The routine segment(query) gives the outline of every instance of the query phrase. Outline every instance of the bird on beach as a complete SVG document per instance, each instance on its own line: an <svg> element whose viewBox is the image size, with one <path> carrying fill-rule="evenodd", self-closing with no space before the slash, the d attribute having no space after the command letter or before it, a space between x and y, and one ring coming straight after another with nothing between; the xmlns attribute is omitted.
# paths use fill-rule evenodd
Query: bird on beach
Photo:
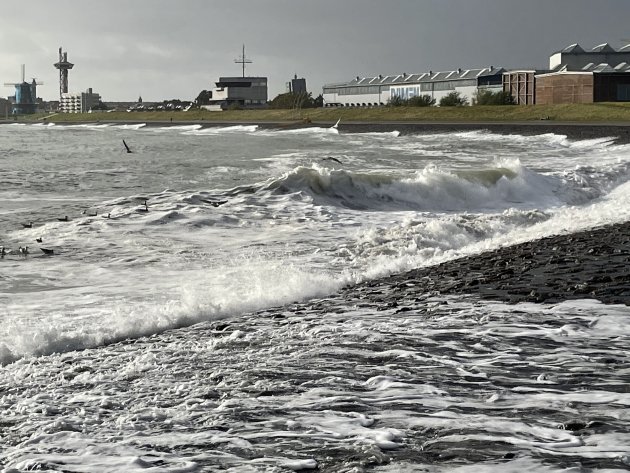
<svg viewBox="0 0 630 473"><path fill-rule="evenodd" d="M0 246L0 258L4 257L7 253L7 252L4 246Z"/></svg>
<svg viewBox="0 0 630 473"><path fill-rule="evenodd" d="M127 153L132 153L131 149L130 148L127 144L124 139L122 141Z"/></svg>
<svg viewBox="0 0 630 473"><path fill-rule="evenodd" d="M111 217L111 213L107 213L109 214L103 216L103 218L110 219Z"/></svg>
<svg viewBox="0 0 630 473"><path fill-rule="evenodd" d="M18 252L20 255L25 257L26 256L29 254L28 246L22 247L21 245L18 250Z"/></svg>
<svg viewBox="0 0 630 473"><path fill-rule="evenodd" d="M36 238L35 241L38 243L42 243L43 240L42 237L38 237L40 238Z"/></svg>
<svg viewBox="0 0 630 473"><path fill-rule="evenodd" d="M33 227L33 223L32 221L28 223L22 223L23 228L31 228Z"/></svg>
<svg viewBox="0 0 630 473"><path fill-rule="evenodd" d="M54 255L54 251L53 249L43 248L40 247L40 250L46 255Z"/></svg>
<svg viewBox="0 0 630 473"><path fill-rule="evenodd" d="M57 220L61 222L68 222L69 220L68 216L67 215L62 218L58 218Z"/></svg>

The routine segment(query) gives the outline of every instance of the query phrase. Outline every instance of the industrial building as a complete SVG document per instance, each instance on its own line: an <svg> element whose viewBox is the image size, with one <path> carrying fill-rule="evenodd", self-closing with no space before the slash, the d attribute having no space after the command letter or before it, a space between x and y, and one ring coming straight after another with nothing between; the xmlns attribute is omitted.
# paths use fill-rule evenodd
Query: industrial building
<svg viewBox="0 0 630 473"><path fill-rule="evenodd" d="M215 87L211 90L208 104L201 107L211 111L220 111L234 108L253 109L266 107L268 98L268 82L267 77L247 77L245 73L245 66L252 63L251 59L247 58L245 54L245 45L242 46L242 55L233 61L242 65L242 77L220 77L218 82L215 82Z"/></svg>
<svg viewBox="0 0 630 473"><path fill-rule="evenodd" d="M12 113L12 105L10 101L6 99L0 98L0 117L5 117L5 118Z"/></svg>
<svg viewBox="0 0 630 473"><path fill-rule="evenodd" d="M79 93L62 93L59 105L59 111L62 113L85 113L90 112L92 108L100 103L101 99L99 94L93 92L92 88L88 88L87 91Z"/></svg>
<svg viewBox="0 0 630 473"><path fill-rule="evenodd" d="M211 97L208 104L201 107L211 111L217 111L226 110L232 108L242 108L246 109L263 108L267 106L268 94L268 82L267 77L220 77L211 92Z"/></svg>
<svg viewBox="0 0 630 473"><path fill-rule="evenodd" d="M617 50L605 43L586 51L578 44L573 44L552 54L549 59L549 69L545 71L519 70L505 72L503 76L503 89L514 97L517 104L546 104L589 103L607 101L630 101L630 44Z"/></svg>
<svg viewBox="0 0 630 473"><path fill-rule="evenodd" d="M551 72L570 71L580 71L585 67L592 64L607 64L614 67L622 63L630 63L630 44L616 50L607 43L596 46L589 50L585 50L578 44L573 44L563 49L552 54L549 59L549 68Z"/></svg>
<svg viewBox="0 0 630 473"><path fill-rule="evenodd" d="M295 74L294 77L291 81L287 83L289 93L300 94L307 94L306 79L304 78L299 78Z"/></svg>
<svg viewBox="0 0 630 473"><path fill-rule="evenodd" d="M324 107L364 107L385 105L396 96L405 100L416 96L427 95L439 102L441 98L452 92L457 92L471 104L475 94L479 90L502 91L502 80L504 69L491 66L486 68L474 69L459 69L451 71L435 72L431 71L418 74L405 74L371 77L357 77L351 81L342 83L328 84L323 87Z"/></svg>

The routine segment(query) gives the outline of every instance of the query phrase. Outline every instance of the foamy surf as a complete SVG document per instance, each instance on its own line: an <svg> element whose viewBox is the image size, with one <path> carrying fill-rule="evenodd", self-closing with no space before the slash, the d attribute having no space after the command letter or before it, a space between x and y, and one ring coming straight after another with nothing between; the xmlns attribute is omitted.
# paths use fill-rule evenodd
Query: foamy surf
<svg viewBox="0 0 630 473"><path fill-rule="evenodd" d="M184 134L200 136L207 135L213 135L227 133L252 133L258 131L258 125L235 125L233 126L219 126L203 128L192 130L187 130Z"/></svg>
<svg viewBox="0 0 630 473"><path fill-rule="evenodd" d="M613 145L602 139L567 147L561 134L509 139L485 132L436 135L355 134L345 133L326 138L328 128L303 128L298 142L283 130L259 131L257 125L200 128L196 125L163 127L163 133L142 133L142 145L130 156L120 154L118 130L143 128L143 124L124 124L91 130L83 127L52 135L45 146L30 139L32 168L10 165L4 170L7 186L0 196L14 207L1 221L4 246L15 249L27 243L38 252L34 239L43 237L44 247L55 248L54 258L21 258L12 252L4 261L14 274L3 300L19 301L2 313L9 331L4 334L5 362L25 356L97 346L179 327L322 295L348 284L548 234L565 228L580 229L625 218L614 206L624 205L624 184L629 178L626 145ZM265 267L279 272L288 285L265 275ZM190 135L214 135L203 148ZM81 144L80 157L67 149L68 140ZM199 280L207 283L183 290L185 280ZM40 320L37 330L22 330L29 320ZM36 287L43 303L29 304ZM574 164L591 163L567 172L566 160ZM17 185L27 179L38 186L30 189ZM33 229L22 229L19 223L36 221ZM19 133L41 133L41 129L28 127ZM401 153L401 149L422 150L425 154ZM21 330L29 336L14 345ZM70 222L59 222L57 217L70 214ZM328 156L339 156L338 162L321 161Z"/></svg>
<svg viewBox="0 0 630 473"><path fill-rule="evenodd" d="M0 126L0 147L6 154L0 177L0 244L11 250L0 259L0 403L3 429L0 462L7 471L274 471L318 469L324 471L554 471L572 466L621 471L629 466L626 386L628 308L581 300L554 304L481 302L477 294L448 295L448 284L484 284L480 266L449 260L524 241L630 219L630 154L628 145L595 140L581 142L557 135L505 137L487 133L416 135L307 133L296 135L274 130L237 130L196 137L202 129L134 133L132 155L120 149L121 128L81 128ZM424 266L428 269L382 281L378 277ZM435 292L422 274L439 274L440 290ZM432 267L444 260L455 273ZM587 281L582 273L557 276ZM13 251L27 244L30 254Z"/></svg>

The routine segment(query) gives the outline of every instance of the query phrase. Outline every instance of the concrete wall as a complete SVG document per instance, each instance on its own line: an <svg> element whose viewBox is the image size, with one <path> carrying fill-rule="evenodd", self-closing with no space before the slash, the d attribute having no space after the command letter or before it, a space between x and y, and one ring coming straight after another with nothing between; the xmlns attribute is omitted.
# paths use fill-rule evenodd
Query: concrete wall
<svg viewBox="0 0 630 473"><path fill-rule="evenodd" d="M594 81L592 73L570 73L564 73L544 74L536 76L536 104L588 103L594 102Z"/></svg>

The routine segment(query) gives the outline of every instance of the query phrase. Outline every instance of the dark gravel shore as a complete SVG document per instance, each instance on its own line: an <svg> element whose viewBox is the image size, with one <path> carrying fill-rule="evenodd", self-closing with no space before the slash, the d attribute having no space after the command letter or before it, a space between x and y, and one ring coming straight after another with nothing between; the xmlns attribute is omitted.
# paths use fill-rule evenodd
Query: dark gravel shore
<svg viewBox="0 0 630 473"><path fill-rule="evenodd" d="M400 307L401 312L408 309L419 295L428 293L453 294L476 294L482 298L514 303L523 301L553 303L571 299L591 298L606 303L630 305L630 222L570 234L550 237L451 261L432 267L418 269L347 289L345 296L371 302L384 307Z"/></svg>

